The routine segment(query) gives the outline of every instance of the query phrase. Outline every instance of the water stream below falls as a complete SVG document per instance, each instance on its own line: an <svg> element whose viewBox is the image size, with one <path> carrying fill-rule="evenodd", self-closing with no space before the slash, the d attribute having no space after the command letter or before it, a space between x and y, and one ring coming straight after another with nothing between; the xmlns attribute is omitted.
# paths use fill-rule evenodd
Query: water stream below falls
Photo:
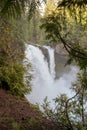
<svg viewBox="0 0 87 130"><path fill-rule="evenodd" d="M42 47L45 48L47 50L49 57L48 55L49 60L46 59L48 58L44 54L42 50L39 46L27 45L26 52L25 50L26 57L28 60L28 62L32 64L31 70L32 76L31 86L32 84L32 90L31 94L26 95L27 99L31 102L35 104L36 103L42 104L45 97L47 96L49 101L51 101L58 95L62 93L66 93L69 97L71 97L73 96L73 92L70 89L72 82L75 82L76 78L76 75L78 71L78 68L75 66L70 66L70 69L68 73L66 73L62 74L62 76L56 79L55 77L56 75L55 68L55 64L54 49L50 47L46 46Z"/></svg>

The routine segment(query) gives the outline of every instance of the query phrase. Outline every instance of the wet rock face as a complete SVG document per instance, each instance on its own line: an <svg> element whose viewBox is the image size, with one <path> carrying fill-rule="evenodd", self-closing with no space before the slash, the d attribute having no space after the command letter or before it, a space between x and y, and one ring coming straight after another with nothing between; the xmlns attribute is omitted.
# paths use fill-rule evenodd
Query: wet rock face
<svg viewBox="0 0 87 130"><path fill-rule="evenodd" d="M62 44L57 44L54 49L55 49L55 68L56 74L56 78L58 78L64 74L65 73L69 72L70 68L71 67L67 66L65 68L65 65L68 59L68 54L64 48L63 48Z"/></svg>
<svg viewBox="0 0 87 130"><path fill-rule="evenodd" d="M60 53L55 52L55 63L57 64L61 63L62 64L66 64L67 60L68 60L68 56L59 54Z"/></svg>
<svg viewBox="0 0 87 130"><path fill-rule="evenodd" d="M66 63L68 59L68 56L59 54L55 51L55 64L56 78L57 78L61 77L64 73L68 73L69 72L70 68L69 66L65 66Z"/></svg>
<svg viewBox="0 0 87 130"><path fill-rule="evenodd" d="M57 44L55 48L54 46L54 50L55 64L55 68L56 76L54 77L58 78L64 74L65 73L69 72L70 68L69 66L65 67L65 65L68 59L67 53L62 46L58 44L58 46ZM37 46L39 49L40 47L40 49L44 55L44 57L47 61L48 63L48 67L50 63L49 64L50 59L49 56L48 49L42 46L34 45Z"/></svg>
<svg viewBox="0 0 87 130"><path fill-rule="evenodd" d="M33 45L37 47L42 51L43 55L44 53L44 57L47 61L49 66L49 55L48 50L44 47L37 44Z"/></svg>
<svg viewBox="0 0 87 130"><path fill-rule="evenodd" d="M67 52L64 48L62 44L57 44L55 47L55 52L61 55L67 56L69 54Z"/></svg>
<svg viewBox="0 0 87 130"><path fill-rule="evenodd" d="M68 59L67 53L61 46L57 45L54 49L55 63L55 68L56 76L54 77L58 78L61 77L64 73L68 73L70 69L70 67L68 66L65 67L65 65ZM48 67L49 65L49 57L48 50L47 49L43 47L39 47L42 51L48 63Z"/></svg>
<svg viewBox="0 0 87 130"><path fill-rule="evenodd" d="M47 49L43 47L39 47L42 51L43 55L44 53L45 58L49 64L49 57L48 50Z"/></svg>
<svg viewBox="0 0 87 130"><path fill-rule="evenodd" d="M42 46L39 46L39 47L42 51L42 52L44 55L45 60L48 62L48 66L50 66L50 59L48 51L48 49Z"/></svg>

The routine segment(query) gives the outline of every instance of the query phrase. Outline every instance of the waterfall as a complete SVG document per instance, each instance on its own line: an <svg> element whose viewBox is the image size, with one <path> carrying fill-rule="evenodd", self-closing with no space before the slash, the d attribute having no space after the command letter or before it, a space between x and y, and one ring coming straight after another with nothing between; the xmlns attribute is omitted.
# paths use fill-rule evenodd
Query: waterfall
<svg viewBox="0 0 87 130"><path fill-rule="evenodd" d="M31 66L32 78L33 76L31 83L32 87L32 91L31 94L26 95L27 98L30 102L35 103L39 103L41 104L46 96L47 96L49 101L53 101L51 100L53 99L58 95L62 93L65 93L69 95L67 96L72 96L73 94L73 93L69 88L71 87L71 83L75 81L76 79L76 75L78 71L78 68L75 66L71 66L71 69L68 74L64 73L60 78L56 79L55 78L55 62L54 53L54 49L50 48L52 47L44 46L43 48L47 49L49 56L49 64L48 61L45 57L46 57L42 51L38 46L29 45L28 44L25 52L26 58L27 58L29 63L31 63L32 67Z"/></svg>
<svg viewBox="0 0 87 130"><path fill-rule="evenodd" d="M38 82L40 81L44 83L43 84L47 82L53 82L53 79L51 74L50 74L47 60L45 60L45 57L42 52L39 48L39 47L34 46L30 45L29 45L27 49L27 54L26 52L27 55L26 56L29 61L32 65L32 72L34 80L35 83L35 81Z"/></svg>
<svg viewBox="0 0 87 130"><path fill-rule="evenodd" d="M50 69L49 67L50 71L51 74L54 80L55 77L55 60L54 53L54 49L48 46L43 46L46 48L47 48L49 56L49 65Z"/></svg>

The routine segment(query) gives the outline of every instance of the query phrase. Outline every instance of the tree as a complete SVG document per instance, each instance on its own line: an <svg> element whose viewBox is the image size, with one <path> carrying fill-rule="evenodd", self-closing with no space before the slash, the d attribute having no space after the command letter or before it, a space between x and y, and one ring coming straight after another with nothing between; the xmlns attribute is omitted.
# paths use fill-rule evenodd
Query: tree
<svg viewBox="0 0 87 130"><path fill-rule="evenodd" d="M8 1L4 0L3 1L1 0L0 1L0 13L3 17L3 15L6 16L17 17L21 17L24 12L25 16L27 12L29 18L30 17L31 17L36 8L36 7L38 3L38 1L36 0L37 1L33 0L29 1L31 0L18 0L20 1L16 0L6 0Z"/></svg>
<svg viewBox="0 0 87 130"><path fill-rule="evenodd" d="M87 123L86 125L87 119L87 88L86 88L87 86L87 77L85 74L84 76L85 72L79 75L78 74L78 79L74 85L73 83L72 89L74 92L74 96L70 98L69 98L64 94L61 95L55 98L54 101L55 105L53 109L52 107L51 109L50 104L47 100L47 98L44 99L44 102L42 106L43 107L44 115L55 123L65 127L65 129L63 130L71 129L69 130L74 130L79 129L77 130L82 130L87 128ZM84 82L84 78L86 81L86 82Z"/></svg>
<svg viewBox="0 0 87 130"><path fill-rule="evenodd" d="M54 11L55 11L55 10L57 7L54 0L47 0L46 4L44 5L45 7L44 11L45 9L44 15L46 16L50 14ZM49 7L50 7L50 8L49 9Z"/></svg>
<svg viewBox="0 0 87 130"><path fill-rule="evenodd" d="M22 96L31 90L31 86L30 88L29 83L31 77L29 74L25 74L27 70L27 68L23 65L23 61L25 57L24 54L24 42L26 38L21 35L22 34L23 34L22 29L20 31L18 30L17 30L16 26L18 26L19 30L21 28L17 25L20 23L17 22L21 20L20 18L26 17L27 20L27 16L30 19L35 11L38 2L34 0L30 1L28 0L22 1L24 0L3 0L5 1L0 1L0 19L1 17L0 26L0 47L1 45L0 52L0 87L4 88L4 89L8 90L13 94ZM24 74L26 77L27 78L24 78ZM13 18L15 18L15 20L12 19ZM10 17L11 18L11 22L10 19ZM12 25L11 23L12 21ZM22 33L20 33L21 31Z"/></svg>
<svg viewBox="0 0 87 130"><path fill-rule="evenodd" d="M82 19L83 21L80 22L79 19L77 22L76 19L72 16L74 16L74 12L73 11L73 15L68 14L68 10L59 6L58 10L57 12L47 16L48 17L43 18L42 25L42 26L40 27L45 28L45 32L47 33L47 37L49 40L50 38L52 42L58 43L58 41L62 41L61 42L64 46L64 47L67 51L69 53L70 57L69 62L71 59L75 59L78 64L81 65L81 69L85 64L86 66L87 60L86 61L87 57L87 53L85 47L82 46L82 43L80 43L80 40L83 40L82 35L83 32L85 32L84 36L85 36L84 42L86 42L86 37L87 33L86 29L87 30L86 24L83 23L86 23L86 19L83 19L83 16ZM85 12L83 8L82 12L84 15L86 11L85 9ZM77 34L78 35L79 33L79 36L76 37L75 35L76 35ZM72 22L71 20L74 18L74 19ZM73 32L75 31L74 30L76 31L77 28L77 32ZM72 35L75 33L76 33L74 36ZM76 11L77 12L78 12L77 8ZM63 10L65 10L64 12L63 14ZM73 36L73 40L71 37ZM86 9L86 6L85 7ZM83 60L80 60L81 59Z"/></svg>
<svg viewBox="0 0 87 130"><path fill-rule="evenodd" d="M45 31L47 34L47 38L49 39L57 44L59 43L63 44L64 48L65 48L69 55L69 60L66 62L69 64L74 60L77 65L78 65L81 71L80 71L77 83L75 85L72 90L76 93L75 94L73 97L69 99L63 96L58 97L55 101L56 105L58 104L55 111L48 109L45 108L46 111L47 109L47 113L51 112L52 121L53 120L57 118L59 122L60 120L62 125L63 122L62 119L63 116L63 119L66 119L64 123L69 129L73 130L77 128L78 130L86 129L86 123L85 123L87 119L85 115L86 115L86 107L85 109L87 102L86 103L87 97L87 44L86 38L87 36L87 13L86 15L87 7L87 1L83 0L74 1L72 0L71 1L67 0L63 0L58 3L58 11L43 18L41 27L45 29ZM61 112L62 108L64 110ZM58 116L60 115L60 112L62 116ZM64 99L63 101L60 99ZM65 104L63 104L64 102L65 100ZM58 112L57 110L58 108Z"/></svg>
<svg viewBox="0 0 87 130"><path fill-rule="evenodd" d="M0 22L0 88L3 88L10 91L13 94L22 96L26 93L30 91L31 89L29 86L28 88L29 84L29 83L30 75L28 75L29 77L26 77L26 83L24 80L24 74L26 73L27 69L27 68L23 66L24 52L24 47L22 42L16 37L15 32L11 23L5 19L2 19Z"/></svg>
<svg viewBox="0 0 87 130"><path fill-rule="evenodd" d="M36 16L35 12L37 7L39 6L40 2L36 0L15 0L2 0L4 1L0 1L0 19L1 17L0 26L0 47L1 45L0 52L0 87L1 87L7 90L10 90L11 93L14 94L22 96L31 90L30 83L31 76L27 73L26 75L27 68L23 65L24 57L25 59L24 51L25 47L24 43L28 41L28 31L27 28L29 23L24 21L27 21L27 17L30 20L34 13L36 18ZM34 29L37 27L35 26L33 27L35 27ZM34 20L32 21L36 22ZM35 29L34 31L36 32ZM32 18L34 19L34 17ZM25 35L26 33L27 35ZM27 77L24 77L25 76Z"/></svg>

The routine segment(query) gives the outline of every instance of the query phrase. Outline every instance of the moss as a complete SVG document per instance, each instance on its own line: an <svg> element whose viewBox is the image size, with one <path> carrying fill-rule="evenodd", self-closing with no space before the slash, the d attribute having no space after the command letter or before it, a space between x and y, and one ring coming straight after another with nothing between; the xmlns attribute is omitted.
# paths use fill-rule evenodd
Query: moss
<svg viewBox="0 0 87 130"><path fill-rule="evenodd" d="M6 128L8 130L8 129L11 130L9 129L14 130L20 130L20 126L18 122L16 121L11 117L0 117L0 127L2 128Z"/></svg>

